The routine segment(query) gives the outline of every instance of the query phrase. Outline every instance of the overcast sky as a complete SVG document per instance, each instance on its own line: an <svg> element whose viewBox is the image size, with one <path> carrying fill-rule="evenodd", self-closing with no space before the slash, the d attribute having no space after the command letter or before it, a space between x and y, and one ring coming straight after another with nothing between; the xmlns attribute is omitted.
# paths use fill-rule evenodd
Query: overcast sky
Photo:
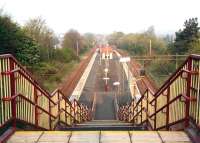
<svg viewBox="0 0 200 143"><path fill-rule="evenodd" d="M157 33L162 34L171 33L176 31L182 27L185 20L192 17L198 17L200 22L200 0L0 0L0 7L16 21L20 24L23 25L28 19L40 16L45 19L47 24L57 33L64 33L72 28L77 30L82 33L90 32L104 34L108 34L114 31L121 31L126 33L137 32L141 32L145 30L150 26L154 26Z"/></svg>

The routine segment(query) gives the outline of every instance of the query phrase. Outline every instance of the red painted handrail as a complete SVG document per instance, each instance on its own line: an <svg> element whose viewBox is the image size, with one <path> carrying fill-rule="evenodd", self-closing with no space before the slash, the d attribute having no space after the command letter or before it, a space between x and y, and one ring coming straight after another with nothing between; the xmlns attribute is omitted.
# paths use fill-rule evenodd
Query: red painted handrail
<svg viewBox="0 0 200 143"><path fill-rule="evenodd" d="M13 122L12 126L16 129L16 122L21 121L41 129L52 130L56 127L59 122L63 123L68 126L72 126L78 122L82 122L90 119L89 114L90 110L83 105L78 103L79 102L75 100L72 104L63 94L60 89L57 89L53 92L51 94L40 86L37 82L26 69L24 69L22 65L10 54L0 55L0 94L1 92L0 99L0 105L3 110L0 111L0 129L5 127L9 122Z"/></svg>
<svg viewBox="0 0 200 143"><path fill-rule="evenodd" d="M186 60L176 71L155 93L151 91L151 87L150 89L146 84L146 89L138 101L133 100L129 106L124 106L120 107L118 114L120 120L123 120L139 124L145 123L149 125L151 129L156 130L162 129L168 130L172 129L175 130L179 130L181 126L183 128L181 129L188 128L190 119L191 119L198 129L198 125L200 120L198 114L194 112L200 111L199 106L194 106L199 103L200 97L199 98L200 86L200 55L190 55Z"/></svg>

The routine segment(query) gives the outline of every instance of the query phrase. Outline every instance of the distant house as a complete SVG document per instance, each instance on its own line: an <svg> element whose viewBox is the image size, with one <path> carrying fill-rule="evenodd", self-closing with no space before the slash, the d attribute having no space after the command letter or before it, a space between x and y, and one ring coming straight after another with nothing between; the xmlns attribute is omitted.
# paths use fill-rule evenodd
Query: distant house
<svg viewBox="0 0 200 143"><path fill-rule="evenodd" d="M100 48L101 58L104 59L112 59L113 57L113 51L111 47L108 46Z"/></svg>

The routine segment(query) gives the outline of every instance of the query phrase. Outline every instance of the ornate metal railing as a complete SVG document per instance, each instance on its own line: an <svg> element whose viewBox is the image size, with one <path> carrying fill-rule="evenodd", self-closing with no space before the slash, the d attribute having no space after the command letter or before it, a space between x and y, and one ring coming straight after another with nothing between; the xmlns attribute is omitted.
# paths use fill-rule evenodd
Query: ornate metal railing
<svg viewBox="0 0 200 143"><path fill-rule="evenodd" d="M81 105L75 100L72 102L69 101L59 89L55 90L52 94L49 93L41 87L23 67L13 56L8 54L9 55L1 55L0 58L0 129L5 127L9 122L15 129L17 121L27 123L37 128L48 130L54 130L58 124L62 124L67 126L71 126L77 123L83 122L84 121L89 120L89 109L85 106L81 104Z"/></svg>
<svg viewBox="0 0 200 143"><path fill-rule="evenodd" d="M128 105L120 107L118 114L120 120L124 120L130 122L141 125L145 123L149 127L154 130L181 130L188 127L190 122L194 124L198 128L200 128L200 68L200 55L190 55L184 63L179 68L155 93L147 86L146 90L138 101L134 100Z"/></svg>

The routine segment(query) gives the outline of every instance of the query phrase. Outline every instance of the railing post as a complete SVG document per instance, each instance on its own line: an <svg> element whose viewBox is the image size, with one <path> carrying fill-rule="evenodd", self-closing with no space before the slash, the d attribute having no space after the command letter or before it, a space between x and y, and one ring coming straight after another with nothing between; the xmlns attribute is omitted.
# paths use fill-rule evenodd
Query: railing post
<svg viewBox="0 0 200 143"><path fill-rule="evenodd" d="M76 109L75 101L75 99L73 103L74 109L73 107L74 111L73 109L74 115L74 116L75 121L73 122L75 122L77 118L76 117L76 111L75 107Z"/></svg>
<svg viewBox="0 0 200 143"><path fill-rule="evenodd" d="M143 114L142 116L143 112L143 101L144 97L141 101L141 123L139 124L142 124Z"/></svg>
<svg viewBox="0 0 200 143"><path fill-rule="evenodd" d="M80 119L81 123L83 119L82 116L82 106L80 104Z"/></svg>
<svg viewBox="0 0 200 143"><path fill-rule="evenodd" d="M51 110L51 105L50 96L48 100L49 100L49 114L50 112L49 117L49 129L52 130L52 126L51 121L52 123L51 117L51 113L52 115Z"/></svg>
<svg viewBox="0 0 200 143"><path fill-rule="evenodd" d="M166 101L167 99L166 113L166 130L169 130L169 108L170 94L170 85L167 90L167 94L166 99L167 97Z"/></svg>
<svg viewBox="0 0 200 143"><path fill-rule="evenodd" d="M131 111L132 110L133 111L132 116L133 117L134 117L134 112L135 114L134 110L135 106L134 105L135 105L135 101L133 101L133 105ZM133 124L135 124L135 120L133 119Z"/></svg>
<svg viewBox="0 0 200 143"><path fill-rule="evenodd" d="M146 103L146 126L148 123L148 117L149 103L149 99L148 101L149 94L149 90L147 90Z"/></svg>
<svg viewBox="0 0 200 143"><path fill-rule="evenodd" d="M50 130L52 130L52 126L51 121L52 123L51 116L50 114L49 117L49 126ZM48 99L49 101L49 113L52 114L51 109L51 105L50 98Z"/></svg>
<svg viewBox="0 0 200 143"><path fill-rule="evenodd" d="M58 124L60 121L60 117L61 113L60 115L61 110L60 105L60 95L59 91L57 91L58 97L58 111L59 115L58 120Z"/></svg>
<svg viewBox="0 0 200 143"><path fill-rule="evenodd" d="M186 106L185 119L185 127L186 129L189 125L189 116L190 104L190 100L186 100L185 102ZM191 76L190 72L188 72L187 79L187 86L186 95L189 99L190 98L190 94L191 82ZM189 58L188 65L187 64L188 71L191 71L192 69L192 60L193 59Z"/></svg>
<svg viewBox="0 0 200 143"><path fill-rule="evenodd" d="M80 121L82 122L83 121L82 114L82 106L80 104Z"/></svg>
<svg viewBox="0 0 200 143"><path fill-rule="evenodd" d="M34 87L34 95L35 109L35 124L38 128L38 108L37 107L38 103L38 99L37 90L35 86Z"/></svg>
<svg viewBox="0 0 200 143"><path fill-rule="evenodd" d="M65 108L65 113L64 111L65 115L65 123L67 123L67 109L66 100L64 100Z"/></svg>
<svg viewBox="0 0 200 143"><path fill-rule="evenodd" d="M70 111L70 115L74 114L72 112L72 104L69 104ZM69 115L70 119L70 125L72 125L73 121L71 120L73 120L71 115L70 117Z"/></svg>
<svg viewBox="0 0 200 143"><path fill-rule="evenodd" d="M156 130L156 126L157 118L157 114L155 114L154 119L154 130ZM158 112L157 111L157 97L154 102L156 102L154 104L155 112L154 113Z"/></svg>
<svg viewBox="0 0 200 143"><path fill-rule="evenodd" d="M16 90L15 85L16 87L15 82L15 73L13 72L11 72L10 77L10 82L11 92L11 96L15 96L16 94ZM16 127L16 101L15 97L12 101L11 99L11 103L12 113L13 123L12 124L15 129ZM14 70L14 62L11 57L10 59L9 57L10 71Z"/></svg>
<svg viewBox="0 0 200 143"><path fill-rule="evenodd" d="M85 120L84 113L83 104L81 107L81 121L84 121Z"/></svg>

